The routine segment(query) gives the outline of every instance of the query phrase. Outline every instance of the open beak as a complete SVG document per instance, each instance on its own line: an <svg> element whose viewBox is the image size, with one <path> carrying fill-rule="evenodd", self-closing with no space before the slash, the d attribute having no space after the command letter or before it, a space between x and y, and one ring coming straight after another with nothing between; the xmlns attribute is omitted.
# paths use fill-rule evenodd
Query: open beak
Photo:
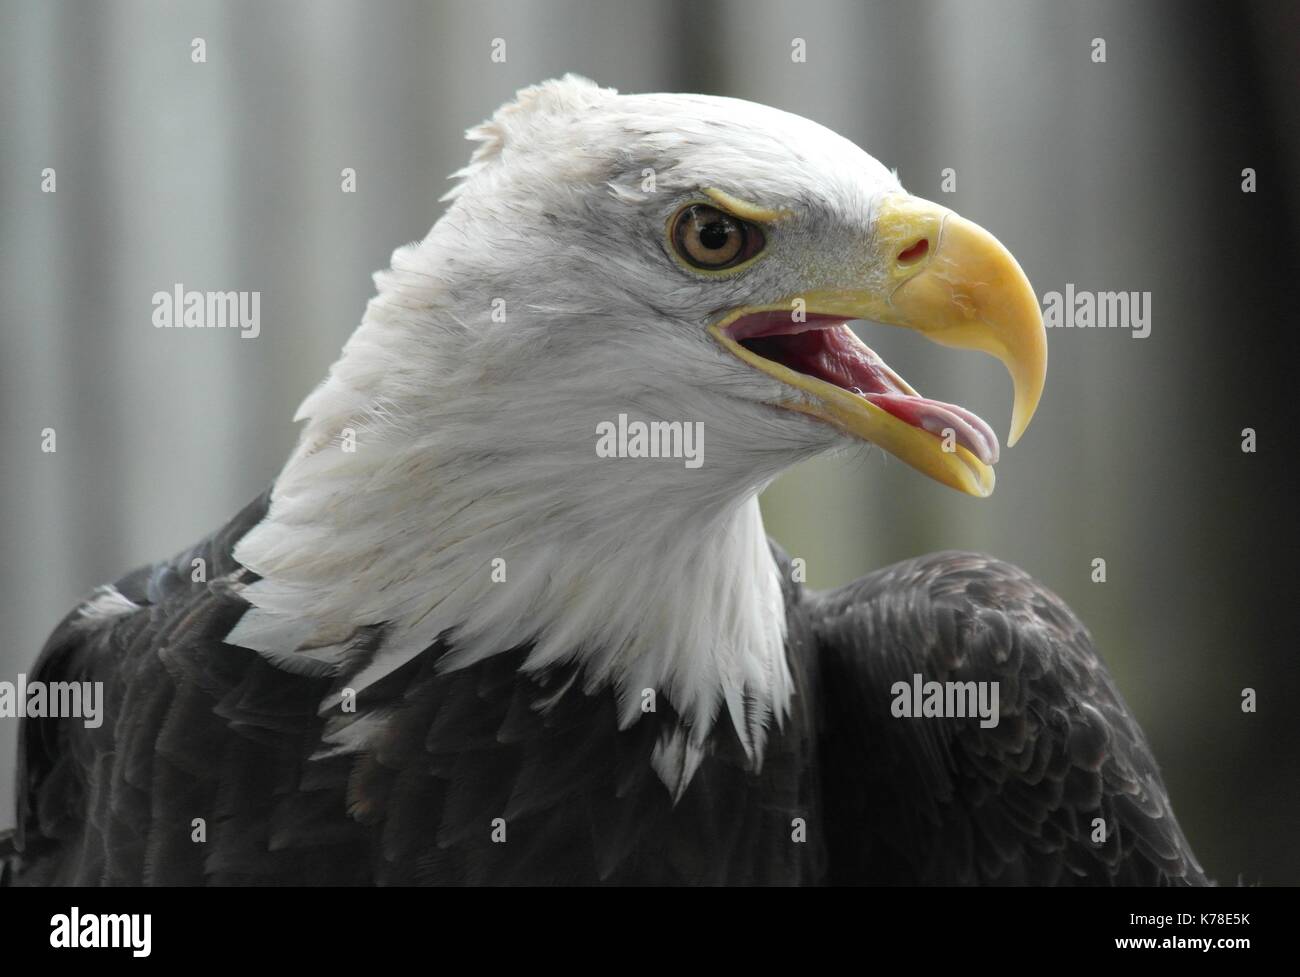
<svg viewBox="0 0 1300 977"><path fill-rule="evenodd" d="M1005 364L1014 384L1014 403L1008 445L1014 445L1025 431L1039 401L1045 381L1047 354L1045 332L1037 298L1015 258L988 232L940 205L899 193L882 200L874 226L876 262L861 276L868 286L811 291L772 306L737 308L709 329L715 340L743 361L801 391L780 405L817 417L881 447L936 480L980 498L992 493L999 442L988 425L967 409L922 397L850 331L847 321L860 319L912 329L940 344L990 353ZM792 312L801 298L800 315Z"/></svg>

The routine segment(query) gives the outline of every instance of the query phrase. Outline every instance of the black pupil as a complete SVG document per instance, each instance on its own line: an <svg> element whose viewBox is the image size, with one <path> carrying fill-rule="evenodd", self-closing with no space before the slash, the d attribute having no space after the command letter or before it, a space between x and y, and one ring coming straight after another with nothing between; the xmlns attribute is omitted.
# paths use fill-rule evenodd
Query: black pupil
<svg viewBox="0 0 1300 977"><path fill-rule="evenodd" d="M705 225L699 232L700 243L707 249L714 250L720 249L726 245L729 237L730 227L727 222L718 220Z"/></svg>

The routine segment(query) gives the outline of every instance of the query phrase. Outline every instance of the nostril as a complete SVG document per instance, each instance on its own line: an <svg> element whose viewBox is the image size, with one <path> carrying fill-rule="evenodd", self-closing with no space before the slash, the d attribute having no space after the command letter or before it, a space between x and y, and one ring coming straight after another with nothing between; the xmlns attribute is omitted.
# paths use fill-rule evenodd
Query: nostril
<svg viewBox="0 0 1300 977"><path fill-rule="evenodd" d="M929 247L929 242L927 238L922 238L912 245L900 252L897 258L898 263L903 264L911 264L923 258L928 253Z"/></svg>

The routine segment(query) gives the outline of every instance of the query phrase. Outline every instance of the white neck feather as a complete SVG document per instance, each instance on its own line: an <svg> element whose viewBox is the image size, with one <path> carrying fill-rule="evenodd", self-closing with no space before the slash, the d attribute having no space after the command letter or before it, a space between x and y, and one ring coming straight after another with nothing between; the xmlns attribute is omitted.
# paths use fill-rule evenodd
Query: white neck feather
<svg viewBox="0 0 1300 977"><path fill-rule="evenodd" d="M515 312L511 331L482 329L493 309L489 295L468 293L431 274L427 242L396 253L393 270L376 276L380 291L329 377L298 411L309 423L275 487L268 517L241 540L234 556L262 578L242 591L253 606L226 640L257 650L284 668L323 667L349 676L347 685L359 691L447 635L453 649L441 666L453 670L531 642L526 670L578 661L587 691L610 686L618 695L621 726L640 718L648 690L667 699L684 723L676 761L678 774L660 773L675 793L683 789L720 708L724 708L752 759L761 761L766 726L784 719L792 689L785 656L785 610L777 567L768 546L755 496L790 460L788 442L775 431L770 455L730 451L726 436L706 444L706 464L692 471L679 459L598 458L596 424L624 412L649 420L704 420L706 433L753 427L754 419L702 392L687 376L675 383L656 366L621 367L616 349L594 357L583 343L562 355L530 356L527 342L562 342L540 330L547 311ZM383 647L357 668L352 637L360 627L384 625Z"/></svg>

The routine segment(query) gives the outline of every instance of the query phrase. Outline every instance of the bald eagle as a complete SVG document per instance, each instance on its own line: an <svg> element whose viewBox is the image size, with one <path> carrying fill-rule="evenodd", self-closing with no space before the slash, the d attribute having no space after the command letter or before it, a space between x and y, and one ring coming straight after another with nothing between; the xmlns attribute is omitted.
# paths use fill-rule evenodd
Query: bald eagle
<svg viewBox="0 0 1300 977"><path fill-rule="evenodd" d="M812 592L763 530L757 494L792 463L869 442L944 484L979 497L992 492L999 440L972 411L921 396L849 329L855 319L913 330L940 344L991 353L1009 368L1015 393L1009 444L1025 431L1044 387L1047 346L1038 302L1014 257L981 227L904 191L894 174L849 141L805 119L741 100L678 94L623 95L573 76L527 89L468 134L478 144L426 239L397 250L343 355L301 407L302 438L272 487L225 526L189 550L98 589L49 638L30 681L103 683L104 722L30 714L22 726L18 823L6 855L11 879L26 883L833 882L1190 884L1206 881L1176 821L1149 746L1073 612L1021 570L981 555L946 551L887 567L834 592Z"/></svg>

